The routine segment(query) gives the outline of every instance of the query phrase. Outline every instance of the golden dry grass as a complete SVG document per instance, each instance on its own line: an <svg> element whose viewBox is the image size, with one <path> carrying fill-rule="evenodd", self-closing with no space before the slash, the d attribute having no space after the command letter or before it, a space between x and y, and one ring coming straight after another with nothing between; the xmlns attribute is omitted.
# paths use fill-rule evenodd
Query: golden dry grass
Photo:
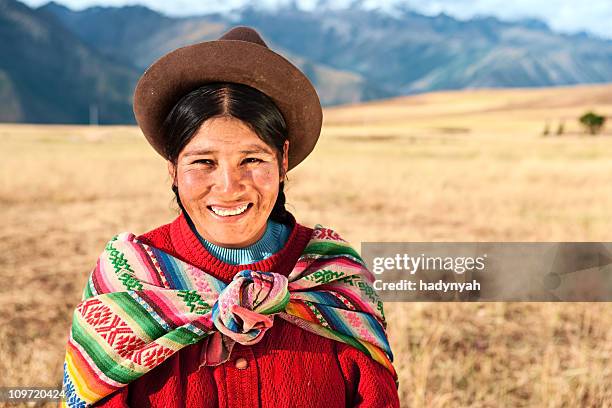
<svg viewBox="0 0 612 408"><path fill-rule="evenodd" d="M589 108L612 115L612 86L551 89L446 92L326 110L324 131L315 152L291 173L287 191L289 208L303 224L321 223L335 229L356 245L364 241L610 241L612 197L612 137L581 136L575 118ZM1 162L0 207L3 227L0 236L0 306L0 386L58 386L71 311L78 300L87 275L107 239L121 230L141 233L174 219L175 212L164 163L146 144L136 127L101 127L0 125ZM429 407L612 407L612 313L609 303L422 303L390 304L386 304L391 342L399 375L402 406ZM555 121L564 119L569 136L544 138L539 135L546 120Z"/></svg>

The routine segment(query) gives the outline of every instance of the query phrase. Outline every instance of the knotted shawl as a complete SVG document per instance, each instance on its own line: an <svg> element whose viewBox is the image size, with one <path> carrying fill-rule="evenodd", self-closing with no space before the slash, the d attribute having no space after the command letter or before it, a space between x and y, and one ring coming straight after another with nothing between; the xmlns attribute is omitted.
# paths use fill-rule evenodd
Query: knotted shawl
<svg viewBox="0 0 612 408"><path fill-rule="evenodd" d="M391 363L393 358L385 332L386 326L382 302L372 287L373 277L358 254L333 231L317 225L306 247L288 277L277 273L246 270L237 273L229 285L190 264L137 240L132 233L121 233L108 242L90 276L82 298L74 313L64 366L63 384L66 404L71 407L83 407L92 404L149 372L182 348L203 340L202 365L218 365L228 360L235 342L246 345L257 344L272 325L276 316L313 333L356 347L388 369L397 383L397 376Z"/></svg>

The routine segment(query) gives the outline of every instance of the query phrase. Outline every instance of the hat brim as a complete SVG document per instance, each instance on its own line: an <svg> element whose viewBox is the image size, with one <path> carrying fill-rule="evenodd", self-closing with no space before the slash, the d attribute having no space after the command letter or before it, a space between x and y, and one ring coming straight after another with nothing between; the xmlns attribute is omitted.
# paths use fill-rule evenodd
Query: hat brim
<svg viewBox="0 0 612 408"><path fill-rule="evenodd" d="M148 141L159 154L166 158L164 151L164 135L162 129L163 122L172 108L183 96L207 83L214 82L233 82L250 86L269 96L278 107L286 122L290 145L288 162L290 170L311 153L319 137L322 124L322 108L316 91L306 76L296 67L285 58L264 46L247 41L233 40L215 40L179 48L163 56L149 67L141 77L135 89L133 107L136 120Z"/></svg>

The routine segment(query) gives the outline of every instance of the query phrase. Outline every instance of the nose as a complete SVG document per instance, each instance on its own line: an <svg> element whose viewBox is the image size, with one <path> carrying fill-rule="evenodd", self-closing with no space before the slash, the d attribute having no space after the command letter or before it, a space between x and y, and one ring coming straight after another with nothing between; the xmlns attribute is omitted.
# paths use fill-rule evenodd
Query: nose
<svg viewBox="0 0 612 408"><path fill-rule="evenodd" d="M241 170L232 166L219 166L215 173L214 188L216 192L229 195L241 193L243 188L242 178L242 174Z"/></svg>

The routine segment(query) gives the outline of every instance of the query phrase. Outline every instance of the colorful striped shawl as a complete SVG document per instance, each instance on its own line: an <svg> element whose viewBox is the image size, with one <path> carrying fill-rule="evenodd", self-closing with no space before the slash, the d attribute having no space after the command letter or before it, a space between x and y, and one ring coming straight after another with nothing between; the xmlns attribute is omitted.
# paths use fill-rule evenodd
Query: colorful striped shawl
<svg viewBox="0 0 612 408"><path fill-rule="evenodd" d="M65 359L63 384L65 395L64 405L82 407L92 404L147 373L182 348L200 341L206 341L203 365L216 365L228 360L234 343L251 344L258 342L277 316L313 333L354 346L387 368L397 381L397 376L391 362L393 358L385 332L386 324L381 301L372 287L373 277L358 254L334 232L317 225L309 242L288 277L269 272L240 271L228 285L205 272L162 251L138 241L132 233L119 234L109 241L90 276L81 301L75 311Z"/></svg>

